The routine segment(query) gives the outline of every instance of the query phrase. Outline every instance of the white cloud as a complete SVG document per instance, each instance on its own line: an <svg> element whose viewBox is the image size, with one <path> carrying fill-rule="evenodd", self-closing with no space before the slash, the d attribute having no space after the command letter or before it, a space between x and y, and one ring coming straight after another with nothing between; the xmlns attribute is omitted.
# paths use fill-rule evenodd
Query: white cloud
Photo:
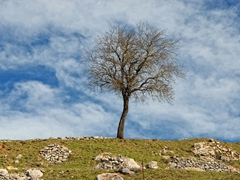
<svg viewBox="0 0 240 180"><path fill-rule="evenodd" d="M33 138L55 136L98 135L104 134L108 136L115 134L114 125L116 129L115 121L112 120L116 118L114 114L107 112L99 105L86 101L70 104L64 104L64 95L58 89L54 89L41 83L30 81L31 82L17 83L12 91L0 101L0 106L4 107L4 103L10 105L0 109L1 127L0 137L6 139L26 139L31 137ZM99 127L101 123L101 129Z"/></svg>

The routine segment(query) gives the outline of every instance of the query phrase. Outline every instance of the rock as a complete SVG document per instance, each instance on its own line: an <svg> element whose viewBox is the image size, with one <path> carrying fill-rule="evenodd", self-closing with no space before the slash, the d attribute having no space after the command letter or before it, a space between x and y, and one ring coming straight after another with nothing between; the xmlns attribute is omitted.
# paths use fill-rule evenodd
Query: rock
<svg viewBox="0 0 240 180"><path fill-rule="evenodd" d="M213 150L215 149L211 149L207 152L213 157L217 156L216 155L215 151Z"/></svg>
<svg viewBox="0 0 240 180"><path fill-rule="evenodd" d="M123 167L122 166L119 170L119 172L126 175L126 174L130 175L135 173L127 168Z"/></svg>
<svg viewBox="0 0 240 180"><path fill-rule="evenodd" d="M230 157L226 156L222 156L219 158L223 161L228 162L230 161Z"/></svg>
<svg viewBox="0 0 240 180"><path fill-rule="evenodd" d="M184 157L180 158L176 155L172 156L170 160L169 165L171 168L180 169L191 170L202 171L206 171L227 172L240 172L240 170L238 170L224 164L223 162L228 162L234 160L239 160L239 153L221 145L221 143L212 139L211 139L207 142L203 142L195 143L193 147L195 148L191 151L196 155L199 156L199 160L193 157L187 157L189 158Z"/></svg>
<svg viewBox="0 0 240 180"><path fill-rule="evenodd" d="M196 155L203 156L208 155L209 152L207 148L201 148L196 151Z"/></svg>
<svg viewBox="0 0 240 180"><path fill-rule="evenodd" d="M161 157L163 161L163 162L167 164L167 162L168 164L170 160L170 156L163 156Z"/></svg>
<svg viewBox="0 0 240 180"><path fill-rule="evenodd" d="M148 163L147 163L145 167L147 168L154 169L158 169L158 166L156 161L152 161Z"/></svg>
<svg viewBox="0 0 240 180"><path fill-rule="evenodd" d="M96 169L112 169L116 170L121 173L124 174L134 174L137 170L141 169L141 166L131 158L125 157L121 155L114 155L110 153L105 152L105 153L100 154L94 159L100 162L93 168Z"/></svg>
<svg viewBox="0 0 240 180"><path fill-rule="evenodd" d="M16 180L14 179L19 180L29 180L29 179L24 173L21 173L17 174L10 174L9 179L10 180Z"/></svg>
<svg viewBox="0 0 240 180"><path fill-rule="evenodd" d="M7 170L5 169L0 169L0 177L8 177L9 175Z"/></svg>
<svg viewBox="0 0 240 180"><path fill-rule="evenodd" d="M40 157L41 156L47 161L52 164L61 163L67 160L67 159L71 153L71 149L70 151L68 148L61 146L57 144L51 144L49 145L39 152Z"/></svg>
<svg viewBox="0 0 240 180"><path fill-rule="evenodd" d="M202 157L199 159L192 157L185 158L185 157L180 158L172 157L170 161L169 165L171 168L180 169L191 170L204 171L208 171L227 172L237 172L237 170L234 170L223 163L224 162L219 161L215 161L212 159L208 157L209 158Z"/></svg>
<svg viewBox="0 0 240 180"><path fill-rule="evenodd" d="M200 149L204 147L205 143L206 142L202 142L198 143L195 143L194 146L195 149Z"/></svg>
<svg viewBox="0 0 240 180"><path fill-rule="evenodd" d="M124 180L121 176L116 173L103 173L105 174L101 174L97 176L95 180Z"/></svg>
<svg viewBox="0 0 240 180"><path fill-rule="evenodd" d="M37 180L43 176L43 174L40 170L32 169L28 169L30 170L26 170L25 174L29 177L30 177L30 180Z"/></svg>
<svg viewBox="0 0 240 180"><path fill-rule="evenodd" d="M184 169L192 171L202 171L203 173L204 170L200 168L192 167L187 167Z"/></svg>
<svg viewBox="0 0 240 180"><path fill-rule="evenodd" d="M212 139L207 140L210 142L216 143L215 142L215 140L211 138Z"/></svg>
<svg viewBox="0 0 240 180"><path fill-rule="evenodd" d="M95 157L95 160L99 161L103 161L107 159L108 158L109 158L113 157L112 153L105 152L103 153L102 153Z"/></svg>
<svg viewBox="0 0 240 180"><path fill-rule="evenodd" d="M171 162L169 164L171 169L172 168L176 168L177 170L177 163L173 162Z"/></svg>
<svg viewBox="0 0 240 180"><path fill-rule="evenodd" d="M80 136L78 137L65 137L61 138L63 137L59 137L56 139L69 140L85 140L100 139L108 139L113 137L109 137L97 136Z"/></svg>
<svg viewBox="0 0 240 180"><path fill-rule="evenodd" d="M162 154L167 154L168 150L169 149L165 146L162 150Z"/></svg>
<svg viewBox="0 0 240 180"><path fill-rule="evenodd" d="M22 155L20 154L16 157L14 158L17 160L18 160L22 158Z"/></svg>
<svg viewBox="0 0 240 180"><path fill-rule="evenodd" d="M123 157L123 166L129 169L130 170L134 170L142 168L141 167L138 163L134 161L134 159L126 157Z"/></svg>
<svg viewBox="0 0 240 180"><path fill-rule="evenodd" d="M12 166L7 166L7 169L10 170L16 170L19 169Z"/></svg>
<svg viewBox="0 0 240 180"><path fill-rule="evenodd" d="M17 164L19 163L19 160L15 160L14 163Z"/></svg>
<svg viewBox="0 0 240 180"><path fill-rule="evenodd" d="M7 170L5 169L0 169L0 180L39 180L43 175L42 171L34 169L30 169L26 171L24 172L26 173L20 173L16 174L18 173L9 174Z"/></svg>
<svg viewBox="0 0 240 180"><path fill-rule="evenodd" d="M169 148L165 146L161 151L160 155L163 154L164 155L168 154L169 155L173 155L175 153L173 151L169 150Z"/></svg>
<svg viewBox="0 0 240 180"><path fill-rule="evenodd" d="M194 144L194 148L192 151L195 155L200 156L206 156L219 160L227 161L236 160L240 160L240 154L234 151L227 147L222 146L220 142L213 140L215 139L211 139L207 142L202 142L196 143Z"/></svg>

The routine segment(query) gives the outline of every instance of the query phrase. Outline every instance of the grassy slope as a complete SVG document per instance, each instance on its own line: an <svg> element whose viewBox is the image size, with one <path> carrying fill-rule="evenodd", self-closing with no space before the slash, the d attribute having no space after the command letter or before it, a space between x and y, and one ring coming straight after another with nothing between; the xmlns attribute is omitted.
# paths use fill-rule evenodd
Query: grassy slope
<svg viewBox="0 0 240 180"><path fill-rule="evenodd" d="M181 170L165 169L169 166L155 153L160 153L164 146L166 146L172 151L180 156L186 157L193 156L191 150L194 143L205 141L204 139L196 139L173 141L136 140L130 139L123 140L115 139L104 139L82 140L70 140L48 139L46 140L34 140L20 141L0 142L0 168L5 168L8 166L13 166L18 168L17 172L22 172L28 168L44 169L45 171L43 178L49 180L62 179L93 180L97 174L108 172L105 170L93 170L93 168L97 163L94 159L97 155L103 152L110 152L114 154L120 154L132 158L136 161L146 163L152 161L157 161L160 168L156 170L148 169L145 170L145 180L158 180L156 179L177 180L181 179L188 180L199 179L203 180L216 179L220 180L223 179L240 179L240 175L233 173L202 172ZM39 150L52 143L58 143L59 145L63 145L70 149L72 153L68 161L60 164L53 165L49 164L38 155ZM240 152L240 143L222 143L226 146ZM136 179L140 180L143 174L140 173L134 176L124 176L124 180ZM22 154L24 156L19 160L19 164L14 164L14 159L18 154ZM231 165L240 169L240 161L231 162ZM38 162L43 162L42 166L38 167Z"/></svg>

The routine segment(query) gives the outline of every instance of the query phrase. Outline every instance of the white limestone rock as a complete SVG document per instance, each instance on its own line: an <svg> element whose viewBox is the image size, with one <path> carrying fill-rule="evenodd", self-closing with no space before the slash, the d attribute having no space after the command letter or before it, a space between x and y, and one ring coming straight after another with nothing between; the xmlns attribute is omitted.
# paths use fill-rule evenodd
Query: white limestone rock
<svg viewBox="0 0 240 180"><path fill-rule="evenodd" d="M95 180L124 180L121 176L116 173L105 173L98 175Z"/></svg>
<svg viewBox="0 0 240 180"><path fill-rule="evenodd" d="M43 175L44 174L40 171L42 170L30 169L28 171L27 169L25 173L29 178L30 176L30 180L39 180L39 177L40 179Z"/></svg>

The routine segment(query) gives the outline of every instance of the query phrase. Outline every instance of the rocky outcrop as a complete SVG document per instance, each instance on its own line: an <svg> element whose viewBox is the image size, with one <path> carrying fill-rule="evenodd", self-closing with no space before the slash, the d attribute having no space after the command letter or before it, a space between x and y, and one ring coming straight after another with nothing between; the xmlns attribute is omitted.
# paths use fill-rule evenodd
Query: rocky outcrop
<svg viewBox="0 0 240 180"><path fill-rule="evenodd" d="M189 158L182 157L180 158L176 156L175 156L173 157L172 157L169 164L171 168L180 169L191 170L204 171L208 171L227 172L232 172L234 171L222 162L220 161L214 161L213 159L209 159L203 158L197 159L194 157L187 157Z"/></svg>
<svg viewBox="0 0 240 180"><path fill-rule="evenodd" d="M196 143L193 146L192 152L193 152L196 157L200 157L198 159L194 157L183 157L179 158L178 155L175 155L170 158L169 166L172 168L179 169L193 170L202 171L206 171L227 172L235 172L240 173L240 171L234 167L228 166L223 162L227 162L236 160L240 160L240 156L239 153L229 148L224 146L219 142L212 139L209 139L209 141Z"/></svg>
<svg viewBox="0 0 240 180"><path fill-rule="evenodd" d="M5 169L0 169L0 180L40 180L40 179L43 175L44 170L29 169L24 172L26 173L20 173L16 174L12 173L8 174L10 173Z"/></svg>
<svg viewBox="0 0 240 180"><path fill-rule="evenodd" d="M129 170L129 172L135 173L134 172L134 171L140 169L141 167L138 163L134 161L134 159L122 156L123 155L113 155L110 153L104 153L100 154L94 159L100 162L95 166L95 169L108 169L119 170L120 172L120 169L125 168L124 172L128 171L125 169L127 169Z"/></svg>
<svg viewBox="0 0 240 180"><path fill-rule="evenodd" d="M200 156L208 157L219 160L225 161L240 160L240 154L237 152L227 147L225 147L219 142L212 139L211 139L207 142L203 142L195 143L192 151L195 155Z"/></svg>
<svg viewBox="0 0 240 180"><path fill-rule="evenodd" d="M108 153L107 152L100 154L94 159L99 162L95 167L94 169L100 169L115 170L115 171L124 175L133 175L136 173L141 171L142 167L139 163L137 163L134 159L120 155L113 155L112 153ZM98 175L96 178L96 179L100 177L101 177L101 180L110 180L115 179L113 180L123 179L123 178L115 173L105 173L101 175L103 176ZM156 161L152 161L148 163L147 163L145 167L144 168L158 169L158 166Z"/></svg>
<svg viewBox="0 0 240 180"><path fill-rule="evenodd" d="M51 144L49 145L43 149L44 150L39 151L39 155L45 159L47 161L52 164L60 163L66 161L70 154L71 154L71 150L68 149L68 148L61 146L57 144Z"/></svg>

